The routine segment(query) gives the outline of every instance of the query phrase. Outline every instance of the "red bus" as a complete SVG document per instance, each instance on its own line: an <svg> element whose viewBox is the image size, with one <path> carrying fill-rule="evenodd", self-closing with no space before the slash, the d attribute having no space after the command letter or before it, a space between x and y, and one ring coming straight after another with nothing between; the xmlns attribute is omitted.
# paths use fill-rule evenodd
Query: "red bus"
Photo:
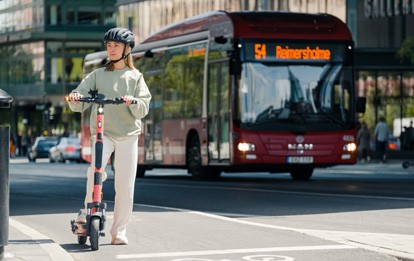
<svg viewBox="0 0 414 261"><path fill-rule="evenodd" d="M310 178L315 168L344 164L356 164L356 147L357 114L365 109L365 101L356 97L353 74L353 42L351 34L346 25L336 17L326 14L313 14L273 12L233 12L215 11L191 18L171 25L147 38L133 50L135 65L144 75L153 97L149 114L143 121L143 132L140 139L137 177L142 177L148 169L164 167L169 168L186 168L195 179L209 179L218 178L221 172L268 172L275 173L288 172L294 180L306 180ZM85 73L102 64L106 52L88 55L85 59ZM87 122L83 121L83 142L88 142Z"/></svg>

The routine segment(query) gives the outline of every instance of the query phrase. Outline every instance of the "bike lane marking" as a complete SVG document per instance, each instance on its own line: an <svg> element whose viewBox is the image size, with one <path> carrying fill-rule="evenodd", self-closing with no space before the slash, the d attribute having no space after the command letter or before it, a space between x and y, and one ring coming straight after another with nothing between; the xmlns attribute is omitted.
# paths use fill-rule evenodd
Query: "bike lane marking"
<svg viewBox="0 0 414 261"><path fill-rule="evenodd" d="M247 261L294 261L294 258L286 256L274 255L270 254L266 254L264 255L260 255L246 256L242 257L242 260ZM169 260L172 261L236 261L233 259L218 259L198 258L178 258L180 259Z"/></svg>
<svg viewBox="0 0 414 261"><path fill-rule="evenodd" d="M170 252L138 254L121 254L116 256L117 259L142 259L157 258L199 256L232 254L255 253L267 253L271 252L294 251L307 251L326 250L349 249L354 249L358 247L345 244L331 244L327 245L298 246L284 247L251 248L231 249L210 250L194 251ZM198 215L221 220L248 225L264 227L275 229L289 230L294 232L298 232L294 229L263 224L239 220L208 213L183 209L177 208L159 206L142 204L133 204L139 207L158 208L173 211L184 212L188 214Z"/></svg>
<svg viewBox="0 0 414 261"><path fill-rule="evenodd" d="M51 260L70 261L74 260L72 256L57 243L56 244L53 240L30 227L23 224L12 218L9 218L9 225L12 226L28 237L36 243L50 256Z"/></svg>
<svg viewBox="0 0 414 261"><path fill-rule="evenodd" d="M405 258L414 259L414 251L408 247L414 240L414 236L408 235L374 233L358 232L336 231L322 230L302 229L266 224L220 216L215 214L178 208L160 206L143 204L133 204L141 207L158 208L175 211L183 212L191 214L198 215L230 222L259 227L290 231L304 234L335 242L342 245L327 245L329 246L343 247L346 249L361 248L376 252L383 253L398 257ZM118 255L117 258L122 259L131 259L126 255ZM190 252L171 252L172 254L177 253L192 253ZM283 248L270 248L276 251ZM214 251L225 251L227 250L212 250ZM240 248L235 251L242 251ZM136 258L141 258L139 254ZM153 253L156 254L165 254L163 253ZM287 250L279 250L283 252ZM240 254L244 252L236 252Z"/></svg>
<svg viewBox="0 0 414 261"><path fill-rule="evenodd" d="M125 254L116 256L117 259L145 259L150 258L173 257L200 256L213 255L235 254L256 253L278 252L289 251L302 251L325 250L352 249L357 248L352 246L346 245L320 245L318 246L304 246L282 247L260 248L256 248L232 249L214 250L196 251L174 252L153 253L141 254Z"/></svg>

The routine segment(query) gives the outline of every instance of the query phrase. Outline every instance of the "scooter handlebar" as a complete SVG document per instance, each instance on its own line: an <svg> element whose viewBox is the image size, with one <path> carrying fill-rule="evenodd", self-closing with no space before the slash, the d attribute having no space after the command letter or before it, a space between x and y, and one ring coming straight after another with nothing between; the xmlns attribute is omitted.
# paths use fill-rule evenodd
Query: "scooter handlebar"
<svg viewBox="0 0 414 261"><path fill-rule="evenodd" d="M84 97L77 99L76 100L76 101L88 103L105 104L121 104L125 102L125 100L121 98L114 98L110 99L104 98L97 96L99 97ZM134 100L130 103L133 104L137 104L137 100ZM69 97L67 97L66 100L69 101Z"/></svg>

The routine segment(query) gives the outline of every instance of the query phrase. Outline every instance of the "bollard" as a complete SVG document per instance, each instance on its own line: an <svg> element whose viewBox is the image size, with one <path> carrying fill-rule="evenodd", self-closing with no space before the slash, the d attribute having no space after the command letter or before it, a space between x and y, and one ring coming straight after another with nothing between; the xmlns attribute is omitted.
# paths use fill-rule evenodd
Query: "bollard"
<svg viewBox="0 0 414 261"><path fill-rule="evenodd" d="M4 246L8 245L9 229L9 159L10 155L9 153L10 139L9 126L0 126L0 260L4 260ZM0 109L6 108L10 108L10 103L14 100L11 96L1 89L0 90Z"/></svg>
<svg viewBox="0 0 414 261"><path fill-rule="evenodd" d="M4 259L4 246L8 245L9 227L9 141L10 135L8 126L0 126L0 260Z"/></svg>

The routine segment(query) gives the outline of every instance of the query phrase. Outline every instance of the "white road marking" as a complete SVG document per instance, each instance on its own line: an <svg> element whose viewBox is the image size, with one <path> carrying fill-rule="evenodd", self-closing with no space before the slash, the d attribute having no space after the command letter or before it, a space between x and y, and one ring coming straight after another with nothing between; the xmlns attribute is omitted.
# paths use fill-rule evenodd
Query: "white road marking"
<svg viewBox="0 0 414 261"><path fill-rule="evenodd" d="M414 260L414 253L410 246L414 245L414 235L387 234L383 233L350 232L346 231L313 230L311 229L300 229L288 227L265 224L221 216L209 213L176 208L141 204L137 204L135 205L146 207L158 208L175 211L184 212L191 214L198 215L230 222L252 226L261 227L272 229L291 231L308 235L335 242L341 244L356 248L361 248L369 250L388 254L390 255Z"/></svg>
<svg viewBox="0 0 414 261"><path fill-rule="evenodd" d="M355 247L347 245L320 245L318 246L304 246L282 247L261 248L239 249L233 249L213 250L197 251L175 252L154 253L140 254L133 254L117 255L116 258L119 259L142 259L149 258L172 257L199 256L212 255L234 254L245 253L264 253L271 252L294 251L301 251L324 250L351 249L357 248Z"/></svg>
<svg viewBox="0 0 414 261"><path fill-rule="evenodd" d="M51 258L51 260L68 261L74 261L74 260L71 255L67 252L58 244L54 242L48 237L33 229L17 221L12 218L9 218L9 225L12 226L20 231L30 238L35 242L42 240L45 240L45 242L39 243L40 247L41 247L48 253Z"/></svg>

